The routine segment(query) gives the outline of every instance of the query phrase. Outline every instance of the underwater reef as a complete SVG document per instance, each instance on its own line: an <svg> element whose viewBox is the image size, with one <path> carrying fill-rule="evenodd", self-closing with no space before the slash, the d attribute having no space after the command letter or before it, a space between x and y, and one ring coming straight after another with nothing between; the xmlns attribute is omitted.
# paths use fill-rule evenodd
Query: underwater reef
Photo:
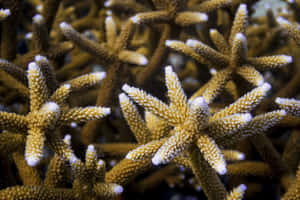
<svg viewBox="0 0 300 200"><path fill-rule="evenodd" d="M131 200L145 199L168 200L300 200L300 24L300 0L287 0L275 13L270 5L258 0L56 0L0 0L0 200L91 200L102 199ZM254 15L255 9L264 9L265 13L260 16Z"/></svg>

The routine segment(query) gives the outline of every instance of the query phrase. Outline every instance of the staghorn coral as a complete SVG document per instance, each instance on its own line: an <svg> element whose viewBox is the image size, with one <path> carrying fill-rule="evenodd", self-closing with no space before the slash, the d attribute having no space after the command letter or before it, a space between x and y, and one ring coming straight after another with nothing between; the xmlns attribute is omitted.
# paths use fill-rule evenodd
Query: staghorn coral
<svg viewBox="0 0 300 200"><path fill-rule="evenodd" d="M93 119L98 119L110 113L110 109L108 108L97 107L77 108L69 108L65 104L68 97L71 91L75 91L95 84L100 81L105 77L105 73L96 73L87 75L71 80L60 87L56 87L52 82L55 82L51 67L46 57L36 56L37 63L33 62L29 64L27 74L30 102L30 111L26 116L14 114L16 113L1 112L1 128L11 131L23 132L27 137L25 151L25 158L29 166L34 166L42 159L44 146L46 142L53 148L54 152L61 154L61 152L57 152L57 150L64 147L57 143L53 130L55 126L67 124L74 122L78 123ZM49 81L56 90L51 91L47 84ZM42 71L44 71L45 76L43 75Z"/></svg>
<svg viewBox="0 0 300 200"><path fill-rule="evenodd" d="M143 65L147 65L147 59L143 55L136 53L132 51L124 50L126 43L126 38L130 33L130 21L126 28L121 35L117 39L116 25L112 17L108 16L105 21L106 29L106 35L107 43L105 44L98 45L94 42L76 32L70 25L64 22L60 23L60 27L64 35L82 49L96 56L108 61L113 62L122 62Z"/></svg>
<svg viewBox="0 0 300 200"><path fill-rule="evenodd" d="M242 184L242 185L239 186L232 191L227 198L227 200L235 200L242 199L244 193L246 189L246 186Z"/></svg>
<svg viewBox="0 0 300 200"><path fill-rule="evenodd" d="M226 77L228 81L231 79L234 74L238 75L242 77L254 86L259 86L264 83L264 77L255 69L265 70L284 66L292 62L292 57L284 55L257 57L247 57L247 40L245 36L246 29L248 22L248 13L246 4L241 4L236 12L235 16L228 40L225 39L224 36L215 29L210 29L210 36L218 51L215 50L209 46L199 41L192 39L187 40L186 43L179 41L174 41L172 40L166 41L166 45L171 48L193 58L200 63L208 64L211 69L212 67L224 69L225 67L229 72ZM234 88L238 88L230 81L226 87L231 95L235 96L236 92Z"/></svg>
<svg viewBox="0 0 300 200"><path fill-rule="evenodd" d="M85 163L82 163L74 154L68 158L71 165L71 170L67 165L66 161L57 155L55 155L50 162L44 181L40 184L36 183L33 185L16 186L5 189L0 192L0 199L51 199L111 199L115 198L123 192L122 186L110 183L103 183L103 181L105 170L105 163L102 159L97 160L97 155L93 146L94 145L89 145L86 154ZM74 177L74 181L71 189L62 187L65 186L64 179L68 178L68 171L72 173ZM69 151L73 151L70 149L71 135L65 135L64 141L66 144Z"/></svg>
<svg viewBox="0 0 300 200"><path fill-rule="evenodd" d="M266 83L242 97L228 107L212 115L209 112L209 108L207 102L212 102L222 83L216 83L213 78L209 83L202 97L198 97L187 102L187 98L183 92L178 78L169 65L165 69L166 84L168 89L168 95L171 104L167 105L156 98L139 89L125 85L122 88L128 95L147 110L161 119L171 126L173 126L173 130L169 134L170 136L157 141L152 141L128 153L126 158L133 160L142 160L151 157L154 165L164 164L168 163L183 152L187 151L193 143L197 145L200 150L202 158L207 161L210 166L222 175L226 173L226 164L223 155L213 139L219 140L221 144L226 145L227 138L234 139L239 139L243 137L242 134L249 136L255 134L250 130L254 127L261 128L264 130L272 126L282 118L286 114L283 110L272 113L271 121L267 122L263 121L268 119L268 115L262 116L261 120L255 120L251 121L252 117L248 112L252 110L262 99L271 87ZM130 102L124 94L120 94L120 100L123 110L126 109L125 115L138 140L144 142L149 132L141 118L128 109L133 109L132 106L127 107ZM206 180L201 180L201 176L197 176L198 180L203 187L206 182L208 183L212 181L213 177L209 176L205 177ZM188 158L192 164L192 168L196 167L193 161L192 154L188 153ZM204 188L207 195L214 198L209 188ZM214 192L222 193L218 189ZM239 138L234 134L239 133ZM249 122L252 125L248 126Z"/></svg>
<svg viewBox="0 0 300 200"><path fill-rule="evenodd" d="M168 89L168 95L171 101L169 106L142 91L124 84L122 89L132 98L155 115L158 116L164 120L169 124L175 127L173 135L169 140L171 149L167 145L156 154L152 160L154 164L163 164L168 162L180 153L194 141L198 141L197 143L200 148L208 148L205 146L201 146L202 140L204 144L216 145L208 138L210 137L197 138L196 134L200 133L207 129L212 133L206 134L216 138L227 136L232 137L237 132L247 132L247 128L245 128L252 118L248 112L255 107L270 88L269 84L265 84L249 93L232 104L227 108L210 116L209 109L206 101L211 102L218 88L217 84L211 87L213 88L206 88L206 90L202 97L198 97L189 102L189 106L187 103L186 97L182 90L177 77L170 67L166 67L166 82ZM221 173L225 167L221 157L215 161L220 161L212 165L219 169ZM279 119L281 119L280 115L285 113L281 111L277 113ZM175 136L181 132L186 132L181 135ZM135 155L127 155L134 159ZM206 150L203 150L202 154L206 154ZM186 136L188 132L192 136ZM175 142L171 142L173 138ZM209 155L209 148L207 152ZM212 153L215 154L220 151ZM214 163L213 159L211 162Z"/></svg>
<svg viewBox="0 0 300 200"><path fill-rule="evenodd" d="M285 28L285 29L288 33L288 35L294 39L296 42L298 46L300 44L299 41L299 34L300 34L298 29L297 26L298 25L292 25L289 21L282 17L278 17L277 20L278 23Z"/></svg>
<svg viewBox="0 0 300 200"><path fill-rule="evenodd" d="M155 6L158 11L140 13L131 18L134 23L141 24L153 23L157 22L164 23L169 22L173 22L178 25L183 26L187 26L202 22L207 21L207 16L205 13L188 11L188 10L183 9L187 6L185 5L186 1L168 0L170 1L153 1L153 2Z"/></svg>
<svg viewBox="0 0 300 200"><path fill-rule="evenodd" d="M299 168L297 171L295 183L294 181L292 185L282 198L284 200L290 200L299 199L299 188L298 190L299 186Z"/></svg>
<svg viewBox="0 0 300 200"><path fill-rule="evenodd" d="M299 86L299 21L297 1L287 1L287 7L275 12L272 6L265 4L265 16L257 16L253 14L258 7L262 8L263 0L246 1L210 0L138 0L80 0L76 1L64 0L16 0L6 1L0 0L0 58L0 199L167 199L184 199L188 198L203 199L298 199L299 173ZM124 83L123 89L117 105L118 94ZM175 67L161 68L168 65Z"/></svg>
<svg viewBox="0 0 300 200"><path fill-rule="evenodd" d="M117 73L121 76L127 73L127 67L122 67L122 63L129 63L141 65L146 65L148 61L146 57L136 52L127 50L126 49L133 32L134 27L132 22L130 19L124 26L121 31L117 38L116 25L112 17L108 16L105 20L106 36L107 43L98 44L75 31L71 26L64 22L60 23L60 27L64 35L82 49L93 55L101 58L105 63L110 65L109 69L107 72L107 79L104 80L102 88L100 88L97 101L97 105L108 106L110 103L111 98L113 98L114 90L118 87L121 82L121 79L116 79ZM91 122L87 124L82 134L85 139L85 143L89 143L93 141L94 135L93 135L95 124L95 122Z"/></svg>

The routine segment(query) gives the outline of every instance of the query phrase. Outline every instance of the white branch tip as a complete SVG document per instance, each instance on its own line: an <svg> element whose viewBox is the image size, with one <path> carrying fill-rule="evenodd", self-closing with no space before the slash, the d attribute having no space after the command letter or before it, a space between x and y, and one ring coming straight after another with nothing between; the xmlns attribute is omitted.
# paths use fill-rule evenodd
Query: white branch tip
<svg viewBox="0 0 300 200"><path fill-rule="evenodd" d="M170 47L174 46L172 45L175 44L175 43L180 41L172 40L166 40L165 43L166 46Z"/></svg>
<svg viewBox="0 0 300 200"><path fill-rule="evenodd" d="M245 36L243 36L245 35L241 33L237 33L235 36L235 39L238 40L243 41L241 42L246 42L247 40Z"/></svg>
<svg viewBox="0 0 300 200"><path fill-rule="evenodd" d="M209 71L211 75L213 75L217 74L217 70L213 68L212 67Z"/></svg>
<svg viewBox="0 0 300 200"><path fill-rule="evenodd" d="M292 63L293 61L293 57L292 56L282 55L283 60L287 63Z"/></svg>
<svg viewBox="0 0 300 200"><path fill-rule="evenodd" d="M96 151L94 145L88 145L87 152L91 152L96 153Z"/></svg>
<svg viewBox="0 0 300 200"><path fill-rule="evenodd" d="M112 20L112 16L107 16L105 20L105 22L106 24L110 22L113 23L114 23L113 18Z"/></svg>
<svg viewBox="0 0 300 200"><path fill-rule="evenodd" d="M68 134L64 136L66 137L63 138L63 142L68 145L70 146L71 144L71 136L72 135Z"/></svg>
<svg viewBox="0 0 300 200"><path fill-rule="evenodd" d="M38 66L35 62L30 62L28 66L28 70L33 71L39 71L40 70Z"/></svg>
<svg viewBox="0 0 300 200"><path fill-rule="evenodd" d="M130 18L133 23L138 24L140 23L140 18L139 14L136 15Z"/></svg>
<svg viewBox="0 0 300 200"><path fill-rule="evenodd" d="M59 105L54 102L48 102L47 104L46 102L42 108L51 112L59 112L60 110L60 109Z"/></svg>
<svg viewBox="0 0 300 200"><path fill-rule="evenodd" d="M161 164L162 163L162 159L160 155L157 154L156 153L152 159L152 164L156 166Z"/></svg>
<svg viewBox="0 0 300 200"><path fill-rule="evenodd" d="M220 164L216 167L216 171L221 175L223 175L227 173L226 165L222 164Z"/></svg>
<svg viewBox="0 0 300 200"><path fill-rule="evenodd" d="M111 6L112 2L113 1L108 0L104 2L104 6L107 7Z"/></svg>
<svg viewBox="0 0 300 200"><path fill-rule="evenodd" d="M210 34L216 34L217 32L217 30L215 29L210 29L209 32L210 30Z"/></svg>
<svg viewBox="0 0 300 200"><path fill-rule="evenodd" d="M29 32L25 34L25 39L28 40L32 39L33 35L33 33L31 32Z"/></svg>
<svg viewBox="0 0 300 200"><path fill-rule="evenodd" d="M192 106L206 108L204 107L208 107L208 105L204 97L200 96L202 97L199 97L195 98L192 102Z"/></svg>
<svg viewBox="0 0 300 200"><path fill-rule="evenodd" d="M290 104L300 104L300 101L293 98L285 98L277 97L275 100L276 103L279 104L285 105Z"/></svg>
<svg viewBox="0 0 300 200"><path fill-rule="evenodd" d="M104 114L104 115L108 115L111 114L111 109L109 108L104 107L100 107L100 108Z"/></svg>
<svg viewBox="0 0 300 200"><path fill-rule="evenodd" d="M125 84L122 86L122 90L128 93L130 92L131 88L128 84Z"/></svg>
<svg viewBox="0 0 300 200"><path fill-rule="evenodd" d="M286 116L287 114L288 113L284 110L280 110L279 114L282 116Z"/></svg>
<svg viewBox="0 0 300 200"><path fill-rule="evenodd" d="M128 96L124 93L120 93L119 95L119 99L120 103L123 103L129 101L129 100Z"/></svg>
<svg viewBox="0 0 300 200"><path fill-rule="evenodd" d="M240 115L242 120L242 121L246 122L250 122L252 118L251 114L249 113L245 113L247 114L242 114Z"/></svg>
<svg viewBox="0 0 300 200"><path fill-rule="evenodd" d="M43 5L37 5L36 8L37 11L41 13L43 9Z"/></svg>
<svg viewBox="0 0 300 200"><path fill-rule="evenodd" d="M271 85L268 83L264 83L261 87L264 92L268 92L271 88Z"/></svg>
<svg viewBox="0 0 300 200"><path fill-rule="evenodd" d="M141 55L137 57L137 63L141 65L147 65L148 64L148 60L147 59L144 55Z"/></svg>
<svg viewBox="0 0 300 200"><path fill-rule="evenodd" d="M247 188L248 187L244 184L242 184L238 186L241 191L245 192Z"/></svg>
<svg viewBox="0 0 300 200"><path fill-rule="evenodd" d="M165 74L167 75L173 73L173 70L171 65L169 65L165 67Z"/></svg>
<svg viewBox="0 0 300 200"><path fill-rule="evenodd" d="M11 15L11 13L10 9L0 9L0 12L2 12L2 14L6 16L6 17L10 15Z"/></svg>
<svg viewBox="0 0 300 200"><path fill-rule="evenodd" d="M283 98L277 97L275 100L276 103L279 104L284 104L288 103L289 99L285 98Z"/></svg>
<svg viewBox="0 0 300 200"><path fill-rule="evenodd" d="M72 154L70 160L69 159L70 163L70 164L74 164L79 160L76 156L75 154Z"/></svg>
<svg viewBox="0 0 300 200"><path fill-rule="evenodd" d="M132 155L131 150L126 156L125 158L129 160L132 160Z"/></svg>
<svg viewBox="0 0 300 200"><path fill-rule="evenodd" d="M39 159L35 156L30 155L26 155L25 158L26 161L29 166L33 167L37 165L39 161Z"/></svg>
<svg viewBox="0 0 300 200"><path fill-rule="evenodd" d="M121 194L123 191L123 187L119 185L116 185L114 189L114 192L117 194Z"/></svg>
<svg viewBox="0 0 300 200"><path fill-rule="evenodd" d="M69 30L74 28L69 24L65 22L61 22L59 25L62 30L66 30L69 29Z"/></svg>
<svg viewBox="0 0 300 200"><path fill-rule="evenodd" d="M38 62L44 61L48 61L48 59L44 56L40 55L36 55L35 57L35 61Z"/></svg>
<svg viewBox="0 0 300 200"><path fill-rule="evenodd" d="M189 39L186 41L186 45L188 45L190 47L194 48L198 45L203 44L199 41L194 39Z"/></svg>
<svg viewBox="0 0 300 200"><path fill-rule="evenodd" d="M246 13L247 14L248 13L247 9L247 5L245 4L240 4L239 9L238 7L238 12L242 11Z"/></svg>
<svg viewBox="0 0 300 200"><path fill-rule="evenodd" d="M38 14L36 14L35 16L34 14L33 21L35 23L42 23L43 19L44 20L42 15Z"/></svg>
<svg viewBox="0 0 300 200"><path fill-rule="evenodd" d="M65 84L61 87L65 87L66 89L70 89L71 88L71 84Z"/></svg>
<svg viewBox="0 0 300 200"><path fill-rule="evenodd" d="M243 153L239 153L238 155L238 159L241 160L245 160L245 154Z"/></svg>
<svg viewBox="0 0 300 200"><path fill-rule="evenodd" d="M283 17L280 16L276 18L277 23L279 23L279 24L284 26L285 25L291 25L291 24L288 20Z"/></svg>
<svg viewBox="0 0 300 200"><path fill-rule="evenodd" d="M97 165L101 166L105 165L105 162L104 161L100 159L97 163Z"/></svg>
<svg viewBox="0 0 300 200"><path fill-rule="evenodd" d="M92 74L99 80L99 81L104 79L106 76L106 72L96 72Z"/></svg>
<svg viewBox="0 0 300 200"><path fill-rule="evenodd" d="M263 77L261 80L260 78L257 82L257 86L262 86L265 82Z"/></svg>
<svg viewBox="0 0 300 200"><path fill-rule="evenodd" d="M107 15L111 16L112 15L112 11L111 10L107 10L106 13Z"/></svg>
<svg viewBox="0 0 300 200"><path fill-rule="evenodd" d="M209 20L208 19L208 15L205 13L203 13L197 12L196 15L201 23L202 22Z"/></svg>
<svg viewBox="0 0 300 200"><path fill-rule="evenodd" d="M70 125L73 129L74 128L78 127L77 123L73 122L71 122Z"/></svg>

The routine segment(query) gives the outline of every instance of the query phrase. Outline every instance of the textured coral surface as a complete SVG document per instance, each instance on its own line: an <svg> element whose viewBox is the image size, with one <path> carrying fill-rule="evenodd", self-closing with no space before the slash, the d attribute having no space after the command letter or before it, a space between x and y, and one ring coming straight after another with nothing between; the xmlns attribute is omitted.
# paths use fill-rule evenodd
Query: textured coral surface
<svg viewBox="0 0 300 200"><path fill-rule="evenodd" d="M0 185L0 200L50 200L143 199L186 200L191 199L226 200L259 199L270 200L300 200L300 194L300 72L300 0L282 1L276 12L262 0L45 0L0 0ZM264 14L254 14L256 10L265 10Z"/></svg>

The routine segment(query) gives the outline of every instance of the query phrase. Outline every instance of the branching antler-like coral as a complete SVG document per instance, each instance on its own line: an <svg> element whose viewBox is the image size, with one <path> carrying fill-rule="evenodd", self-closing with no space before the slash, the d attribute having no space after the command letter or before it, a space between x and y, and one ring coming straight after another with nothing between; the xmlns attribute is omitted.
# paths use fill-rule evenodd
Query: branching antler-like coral
<svg viewBox="0 0 300 200"><path fill-rule="evenodd" d="M217 0L39 0L0 0L0 186L0 200L35 200L135 199L185 199L187 195L194 199L225 200L270 199L299 200L300 108L299 95L300 91L299 22L299 2L291 0L286 1L286 6L275 11L272 4L264 4L264 14L258 17L263 0L244 1Z"/></svg>
<svg viewBox="0 0 300 200"><path fill-rule="evenodd" d="M298 46L299 44L300 46L300 33L298 28L296 27L299 25L294 25L290 22L284 18L282 17L278 17L277 20L278 23L285 28L285 29L288 33L288 35L294 39Z"/></svg>
<svg viewBox="0 0 300 200"><path fill-rule="evenodd" d="M283 55L256 57L247 57L247 40L245 36L246 29L248 22L248 12L245 4L241 4L236 13L228 40L226 40L224 36L215 29L210 29L210 36L217 49L216 50L205 44L199 41L192 39L187 40L185 44L183 42L170 40L166 41L166 45L171 48L193 58L197 61L204 64L208 64L210 68L219 68L228 71L226 79L228 80L232 79L232 75L236 74L242 77L254 86L261 86L264 82L264 77L255 69L262 70L272 69L284 66L292 62L292 57ZM229 85L227 88L231 88ZM230 92L234 93L235 91Z"/></svg>
<svg viewBox="0 0 300 200"><path fill-rule="evenodd" d="M143 24L151 23L160 22L160 23L173 22L181 26L186 26L207 21L208 17L205 13L196 12L185 10L186 5L186 1L170 0L166 1L162 1L158 0L159 1L153 1L154 4L157 10L157 11L148 12L142 13L140 13L131 18L134 23Z"/></svg>
<svg viewBox="0 0 300 200"><path fill-rule="evenodd" d="M45 142L57 153L61 155L61 152L56 151L65 147L55 146L60 145L55 135L54 130L56 126L68 125L72 122L79 123L94 119L98 119L110 113L110 109L102 107L70 108L66 105L66 101L70 94L70 93L95 84L102 80L106 76L103 72L86 75L74 79L52 91L51 88L47 87L47 83L54 87L55 78L53 75L53 70L48 60L44 57L40 56L36 56L36 62L29 63L27 74L30 98L30 112L25 116L13 113L1 112L1 128L7 130L21 132L27 135L25 151L25 157L29 166L34 166L42 159Z"/></svg>
<svg viewBox="0 0 300 200"><path fill-rule="evenodd" d="M226 173L224 160L220 153L216 145L209 136L216 138L233 135L238 132L245 131L243 130L252 119L250 112L260 101L266 94L266 93L271 87L266 83L247 94L225 109L211 116L208 105L205 100L211 91L208 88L202 97L198 97L188 103L185 95L182 90L177 77L170 67L166 67L166 82L168 89L168 95L171 100L169 106L140 90L126 85L124 85L122 89L127 92L128 95L155 115L165 120L174 127L174 133L162 147L158 151L154 156L152 160L153 164L163 164L167 163L190 146L194 142L196 142L200 149L203 149L202 154L203 152L205 158L213 158L207 161L221 174ZM278 119L285 113L281 111L282 113L278 112ZM213 155L210 155L210 151L214 151ZM202 135L207 129L209 132ZM134 154L127 157L134 157Z"/></svg>
<svg viewBox="0 0 300 200"><path fill-rule="evenodd" d="M293 99L278 98L277 97L276 102L279 106L281 108L287 111L287 113L293 116L299 117L300 115L300 101Z"/></svg>
<svg viewBox="0 0 300 200"><path fill-rule="evenodd" d="M115 23L112 17L108 16L105 21L106 29L106 36L107 42L103 44L98 44L94 41L92 41L87 38L79 33L75 30L70 25L63 21L60 25L61 30L65 36L82 49L100 58L109 62L118 62L116 61L122 62L143 65L147 64L147 60L144 56L133 51L126 50L126 44L128 39L127 38L131 35L130 31L131 27L130 20L123 30L123 34L117 37L117 28Z"/></svg>
<svg viewBox="0 0 300 200"><path fill-rule="evenodd" d="M250 130L255 127L265 130L272 126L282 118L286 113L282 110L272 112L262 116L258 116L255 120L251 121L252 118L250 112L262 99L270 88L270 85L266 83L250 92L239 99L234 103L217 113L211 115L206 100L212 101L211 96L215 97L214 93L217 91L218 85L211 86L207 88L202 97L198 97L188 102L177 76L169 65L165 69L166 83L168 90L168 95L170 102L168 105L143 91L125 84L122 88L131 98L150 112L173 127L169 134L170 136L157 141L152 141L145 145L141 146L127 154L126 159L137 160L151 158L154 165L165 164L189 149L193 144L198 146L203 157L209 164L213 168L221 175L226 173L226 165L224 157L221 151L214 140L223 141L220 143L226 145L226 141L230 141L234 138L237 139L244 134L247 136L255 134ZM125 111L125 115L135 133L139 134L136 138L147 137L147 130L142 120L134 114L127 113L137 113ZM120 99L122 107L127 109L130 102L124 94L120 94ZM236 134L240 135L237 138ZM261 119L266 120L262 122Z"/></svg>
<svg viewBox="0 0 300 200"><path fill-rule="evenodd" d="M84 163L73 154L67 159L71 165L71 170L74 177L74 181L71 189L67 188L62 188L65 184L63 179L67 177L67 172L70 170L65 160L56 155L54 156L49 165L43 185L36 185L16 186L0 191L0 199L39 199L43 200L50 199L114 199L123 192L123 187L119 185L111 183L105 183L103 182L105 171L105 163L102 159L97 160L97 154L93 145L89 145L86 152L85 163ZM70 147L71 139L71 135L66 135L64 139L68 151L72 152Z"/></svg>
<svg viewBox="0 0 300 200"><path fill-rule="evenodd" d="M123 187L119 185L112 183L103 183L105 175L105 163L102 159L97 160L97 153L93 145L89 145L85 157L85 164L79 159L74 156L69 159L75 178L73 185L73 189L75 194L75 197L81 199L95 198L114 199L123 192ZM70 145L70 138L69 136L67 141Z"/></svg>
<svg viewBox="0 0 300 200"><path fill-rule="evenodd" d="M82 35L65 22L60 23L60 27L64 35L83 50L95 56L104 61L105 63L110 65L109 70L107 72L107 79L103 82L102 86L99 91L99 97L97 101L97 105L106 106L110 105L114 94L115 89L121 84L121 80L116 78L117 77L117 73L121 74L128 73L128 68L121 65L124 63L129 63L141 65L146 65L148 61L146 57L136 52L127 50L128 44L133 32L134 26L131 20L130 20L125 24L120 33L117 37L117 28L115 23L112 17L109 16L105 19L106 37L107 42L99 44L93 41ZM83 136L87 137L87 143L93 142L93 137L94 132L95 122L91 122L87 124L83 132Z"/></svg>

